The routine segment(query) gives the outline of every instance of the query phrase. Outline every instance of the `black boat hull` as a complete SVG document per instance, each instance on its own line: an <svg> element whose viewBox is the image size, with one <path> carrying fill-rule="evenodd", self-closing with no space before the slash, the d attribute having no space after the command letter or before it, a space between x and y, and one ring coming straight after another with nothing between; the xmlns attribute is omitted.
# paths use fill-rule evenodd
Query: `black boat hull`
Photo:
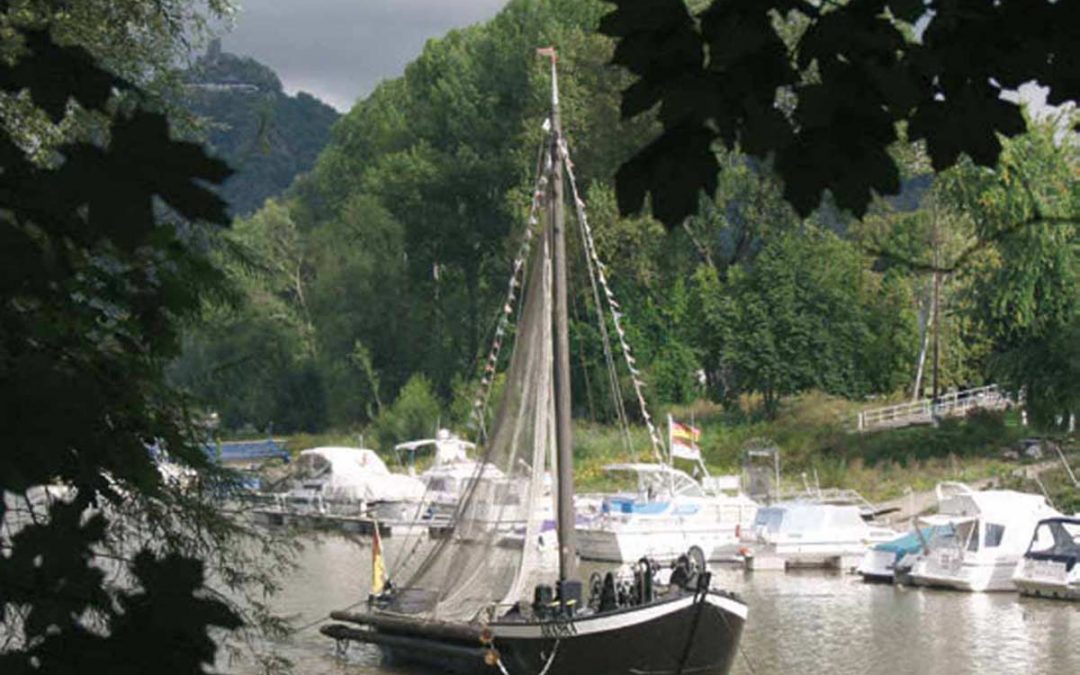
<svg viewBox="0 0 1080 675"><path fill-rule="evenodd" d="M688 594L675 598L579 618L547 621L502 621L488 625L491 635L489 662L496 656L501 663L487 663L477 658L455 658L452 654L430 652L417 646L379 645L387 657L393 663L416 663L463 675L492 675L504 671L512 675L683 675L724 674L731 668L746 617L746 605L722 593L711 591L703 595Z"/></svg>

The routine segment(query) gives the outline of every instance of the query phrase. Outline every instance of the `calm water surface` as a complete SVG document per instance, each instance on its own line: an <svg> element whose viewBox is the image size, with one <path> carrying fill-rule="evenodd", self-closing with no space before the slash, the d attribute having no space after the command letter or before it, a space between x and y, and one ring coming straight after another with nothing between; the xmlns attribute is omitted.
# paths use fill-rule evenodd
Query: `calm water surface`
<svg viewBox="0 0 1080 675"><path fill-rule="evenodd" d="M819 572L747 574L738 568L714 568L714 584L741 593L751 608L734 671L740 675L762 675L768 673L826 673L830 675L871 673L946 674L1027 673L1080 673L1080 604L1022 598L1013 593L975 594L863 584L858 577ZM370 548L367 543L336 536L309 542L300 556L298 572L290 576L276 602L277 609L293 616L298 627L364 599L370 583ZM423 671L382 666L377 648L353 643L344 659L335 656L333 642L311 626L276 646L276 651L294 662L295 672L322 675L423 675ZM411 542L402 539L386 539L388 564ZM249 666L235 662L229 671L244 674L256 672Z"/></svg>

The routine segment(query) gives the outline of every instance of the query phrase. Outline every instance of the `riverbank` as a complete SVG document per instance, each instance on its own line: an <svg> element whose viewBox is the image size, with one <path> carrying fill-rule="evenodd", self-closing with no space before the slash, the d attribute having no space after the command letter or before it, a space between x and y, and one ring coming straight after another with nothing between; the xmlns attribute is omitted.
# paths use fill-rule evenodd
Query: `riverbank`
<svg viewBox="0 0 1080 675"><path fill-rule="evenodd" d="M766 440L780 449L782 478L787 488L798 489L807 485L855 489L873 502L895 499L914 492L930 491L941 480L972 482L989 480L998 485L1018 486L1023 482L1012 475L1024 463L1004 458L1005 451L1016 447L1020 439L1041 435L1020 424L1016 413L976 413L967 418L943 420L938 426L922 426L862 433L853 430L853 419L863 405L816 392L788 399L773 420L754 416L752 402L732 408L704 401L670 410L676 420L693 424L702 430L700 444L706 465L713 474L740 473L745 446ZM618 462L650 460L654 455L646 429L632 425L628 434L613 426L578 420L574 432L575 478L581 491L600 491L611 487L602 469L605 465ZM361 433L335 432L320 434L297 434L285 437L286 448L294 454L303 449L322 445L375 446L391 468L405 470L410 459L379 446L373 434L367 438ZM1054 501L1080 510L1080 499L1074 486L1052 474L1047 486ZM1079 448L1075 438L1058 434L1051 436L1068 453L1075 454ZM425 453L414 458L418 472L431 460ZM1023 489L1039 491L1030 479ZM1072 460L1075 468L1080 464L1080 457Z"/></svg>

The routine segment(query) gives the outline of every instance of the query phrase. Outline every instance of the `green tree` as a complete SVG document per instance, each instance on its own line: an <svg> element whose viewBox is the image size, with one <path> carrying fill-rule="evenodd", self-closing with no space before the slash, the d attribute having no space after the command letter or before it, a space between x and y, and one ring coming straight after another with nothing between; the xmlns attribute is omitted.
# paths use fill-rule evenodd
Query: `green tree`
<svg viewBox="0 0 1080 675"><path fill-rule="evenodd" d="M212 471L183 398L164 382L164 365L178 353L180 321L198 311L203 300L221 289L222 276L200 250L207 226L227 222L224 205L203 183L219 183L229 171L195 145L171 140L165 117L136 108L114 116L106 139L60 144L49 166L36 165L6 132L0 136L0 256L0 399L4 452L0 454L0 487L7 496L0 507L0 614L6 641L0 664L3 673L91 671L200 673L213 664L216 647L208 632L211 628L235 629L243 623L237 606L207 588L214 577L240 594L250 582L270 583L241 545L245 530L208 507L201 492L185 493L163 480L147 445L158 442L173 460L198 472L207 489L228 489L227 477ZM55 123L74 105L102 114L117 88L137 97L138 91L100 67L84 49L58 46L48 32L14 29L21 46L11 61L0 62L0 86L7 95L26 97ZM124 573L106 576L105 565Z"/></svg>
<svg viewBox="0 0 1080 675"><path fill-rule="evenodd" d="M1027 134L1006 141L999 166L992 172L964 163L953 178L952 195L974 220L982 242L990 242L992 256L987 264L972 270L972 313L991 342L988 371L1023 398L1038 423L1050 424L1058 416L1066 417L1080 405L1080 387L1077 382L1080 353L1075 338L1080 327L1080 261L1077 257L1080 187L1077 171L1080 166L1073 144L1060 139L1056 124L1043 122Z"/></svg>
<svg viewBox="0 0 1080 675"><path fill-rule="evenodd" d="M867 271L865 258L851 243L809 224L803 232L794 231L771 239L751 264L735 266L723 281L713 268L701 267L696 278L708 338L705 344L707 369L712 372L711 381L722 385L721 395L730 398L746 391L761 394L766 414L775 415L782 397L813 388L854 398L876 391L889 391L909 372L913 355L914 314L899 309L908 299Z"/></svg>
<svg viewBox="0 0 1080 675"><path fill-rule="evenodd" d="M1026 127L1017 102L1002 98L1001 93L1033 80L1049 87L1051 104L1080 98L1076 67L1080 60L1080 4L1053 0L850 0L846 2L810 2L806 0L716 0L688 5L684 0L608 0L617 7L603 19L600 30L620 40L612 61L628 69L636 78L623 92L622 113L629 118L656 109L664 131L621 167L617 180L620 205L624 213L639 210L649 193L654 214L671 229L697 210L699 192L714 193L720 168L712 148L715 142L771 162L783 180L785 197L804 217L819 206L827 190L840 208L862 216L875 195L897 194L901 186L899 166L888 150L900 139L898 128L904 126L908 140L924 140L934 171L944 171L965 155L981 166L994 166L1002 149L1000 137L1020 134Z"/></svg>

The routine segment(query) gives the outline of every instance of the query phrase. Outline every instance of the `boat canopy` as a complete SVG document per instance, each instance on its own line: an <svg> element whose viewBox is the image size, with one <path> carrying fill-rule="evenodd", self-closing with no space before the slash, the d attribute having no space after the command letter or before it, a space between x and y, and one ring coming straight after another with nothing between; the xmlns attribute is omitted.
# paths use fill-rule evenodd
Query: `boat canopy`
<svg viewBox="0 0 1080 675"><path fill-rule="evenodd" d="M1045 519L1039 522L1035 530L1026 555L1027 558L1066 562L1070 569L1080 558L1080 518L1059 517Z"/></svg>
<svg viewBox="0 0 1080 675"><path fill-rule="evenodd" d="M771 533L810 532L843 530L865 532L869 529L862 517L859 508L853 505L843 505L804 503L788 503L759 508L753 526L766 528Z"/></svg>
<svg viewBox="0 0 1080 675"><path fill-rule="evenodd" d="M679 496L696 497L701 497L705 496L701 485L686 473L665 464L657 463L624 463L604 466L604 471L610 473L634 473L637 478L639 491L651 497L670 494Z"/></svg>
<svg viewBox="0 0 1080 675"><path fill-rule="evenodd" d="M302 451L297 461L294 476L307 487L311 481L320 481L322 497L330 499L365 501L395 501L421 498L425 490L423 483L413 477L391 473L381 458L371 449L340 447L319 447Z"/></svg>
<svg viewBox="0 0 1080 675"><path fill-rule="evenodd" d="M446 429L440 429L434 439L425 439L400 443L394 447L395 451L413 451L432 444L435 448L434 465L470 462L466 450L475 449L475 444L464 440Z"/></svg>

